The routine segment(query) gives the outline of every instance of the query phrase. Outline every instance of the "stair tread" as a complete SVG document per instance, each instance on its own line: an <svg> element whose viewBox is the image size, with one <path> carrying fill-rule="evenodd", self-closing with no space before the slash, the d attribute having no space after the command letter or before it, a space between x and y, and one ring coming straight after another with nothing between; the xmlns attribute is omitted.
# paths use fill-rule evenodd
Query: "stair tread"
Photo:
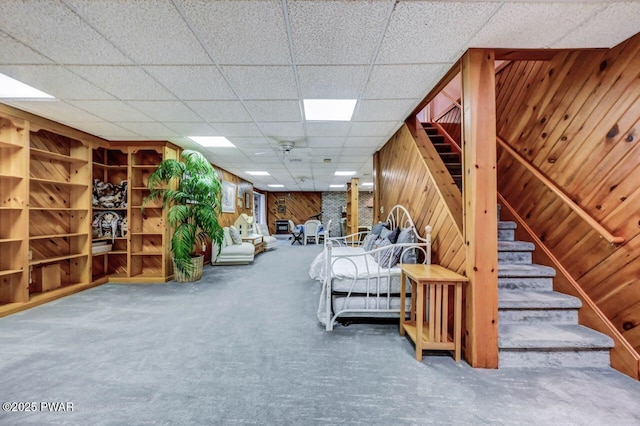
<svg viewBox="0 0 640 426"><path fill-rule="evenodd" d="M536 246L532 243L523 241L498 241L498 251L506 252L509 251L515 251L519 252L526 251L534 251Z"/></svg>
<svg viewBox="0 0 640 426"><path fill-rule="evenodd" d="M555 277L556 273L555 269L547 266L535 264L526 264L504 263L498 262L498 277L521 278L548 277Z"/></svg>
<svg viewBox="0 0 640 426"><path fill-rule="evenodd" d="M499 309L539 309L543 308L548 309L579 309L582 305L581 300L576 297L562 293L551 291L536 291L508 289L499 289L498 303Z"/></svg>
<svg viewBox="0 0 640 426"><path fill-rule="evenodd" d="M613 340L608 336L581 325L553 324L503 324L499 326L499 337L498 345L500 349L605 349L612 348L614 344Z"/></svg>
<svg viewBox="0 0 640 426"><path fill-rule="evenodd" d="M509 221L498 221L498 229L515 229L517 228L517 224L515 222Z"/></svg>

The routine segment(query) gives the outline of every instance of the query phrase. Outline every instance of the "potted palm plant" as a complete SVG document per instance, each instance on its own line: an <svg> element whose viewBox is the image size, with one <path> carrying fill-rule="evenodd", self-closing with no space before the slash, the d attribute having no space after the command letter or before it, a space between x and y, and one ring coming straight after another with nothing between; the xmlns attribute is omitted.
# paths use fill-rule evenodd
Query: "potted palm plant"
<svg viewBox="0 0 640 426"><path fill-rule="evenodd" d="M169 208L167 215L168 222L173 230L171 241L171 250L173 257L175 280L181 282L196 281L202 277L204 255L196 256L196 247L210 241L220 246L223 236L223 231L218 219L221 206L221 182L215 170L208 160L198 151L186 150L181 153L180 160L168 159L161 162L158 167L149 177L147 185L151 193L145 198L142 208L150 202L162 200L163 209Z"/></svg>

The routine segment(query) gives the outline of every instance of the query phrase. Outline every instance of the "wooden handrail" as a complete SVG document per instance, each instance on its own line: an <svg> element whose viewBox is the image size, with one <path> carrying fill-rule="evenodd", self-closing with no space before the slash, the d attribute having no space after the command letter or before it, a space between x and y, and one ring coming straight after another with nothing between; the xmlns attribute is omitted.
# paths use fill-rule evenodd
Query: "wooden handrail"
<svg viewBox="0 0 640 426"><path fill-rule="evenodd" d="M500 146L521 164L550 190L557 196L572 210L595 230L599 234L611 244L620 244L626 240L622 237L618 237L613 235L607 230L597 221L585 211L535 167L533 166L512 148L501 138L497 136L497 141Z"/></svg>
<svg viewBox="0 0 640 426"><path fill-rule="evenodd" d="M436 122L432 122L432 123L439 131L441 135L445 137L445 138L448 142L458 153L462 153L461 148L456 142L440 124Z"/></svg>

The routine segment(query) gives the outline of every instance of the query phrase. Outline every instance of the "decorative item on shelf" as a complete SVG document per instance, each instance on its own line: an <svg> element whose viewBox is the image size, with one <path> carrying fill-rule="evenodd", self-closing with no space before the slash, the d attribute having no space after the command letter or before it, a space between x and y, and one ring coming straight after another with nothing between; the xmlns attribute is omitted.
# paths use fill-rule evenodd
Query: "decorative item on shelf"
<svg viewBox="0 0 640 426"><path fill-rule="evenodd" d="M235 213L235 204L234 202L236 190L235 188L235 184L226 181L222 181L222 203L221 208L222 206L222 212Z"/></svg>
<svg viewBox="0 0 640 426"><path fill-rule="evenodd" d="M211 241L219 247L222 243L223 231L218 219L222 206L222 184L214 168L201 153L191 150L184 150L181 155L180 160L168 159L161 162L156 170L149 176L148 185L151 193L143 200L142 213L146 204L162 199L162 209L168 209L167 218L173 232L171 239L171 250L173 257L175 279L179 282L197 281L202 275L203 255L196 255L196 248ZM178 184L176 189L168 189L174 181ZM235 186L231 193L231 204L235 196Z"/></svg>
<svg viewBox="0 0 640 426"><path fill-rule="evenodd" d="M105 183L98 179L94 179L93 183L92 206L99 208L127 208L127 180L124 180L118 185L111 183Z"/></svg>
<svg viewBox="0 0 640 426"><path fill-rule="evenodd" d="M112 243L117 236L124 237L126 234L126 229L123 230L123 221L126 228L126 218L123 218L117 211L101 211L94 214L92 225L92 234L93 238L112 238Z"/></svg>
<svg viewBox="0 0 640 426"><path fill-rule="evenodd" d="M254 223L254 217L243 213L244 214L240 214L234 223L234 227L240 232L241 237L245 238L249 236L252 232Z"/></svg>
<svg viewBox="0 0 640 426"><path fill-rule="evenodd" d="M112 250L113 245L109 243L108 245L106 241L94 241L92 244L92 254L99 254L108 252Z"/></svg>
<svg viewBox="0 0 640 426"><path fill-rule="evenodd" d="M245 198L244 202L245 206L245 208L250 209L251 207L251 195L249 192L245 192L244 198Z"/></svg>

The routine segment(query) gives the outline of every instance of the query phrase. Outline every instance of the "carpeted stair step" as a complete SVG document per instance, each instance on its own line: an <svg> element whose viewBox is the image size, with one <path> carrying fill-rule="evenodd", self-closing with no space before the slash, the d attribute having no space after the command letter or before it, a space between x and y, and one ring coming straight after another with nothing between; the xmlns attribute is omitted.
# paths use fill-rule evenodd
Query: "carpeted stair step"
<svg viewBox="0 0 640 426"><path fill-rule="evenodd" d="M613 346L613 341L610 337L580 325L544 324L527 325L517 324L501 324L499 328L499 337L498 341L499 353L499 368L548 367L607 368L610 364L610 350Z"/></svg>
<svg viewBox="0 0 640 426"><path fill-rule="evenodd" d="M445 163L445 165L447 169L451 175L461 175L462 173L462 164L460 163Z"/></svg>
<svg viewBox="0 0 640 426"><path fill-rule="evenodd" d="M458 152L443 152L439 154L445 164L454 163L459 163L461 162L460 155Z"/></svg>
<svg viewBox="0 0 640 426"><path fill-rule="evenodd" d="M498 240L498 262L524 264L532 264L532 253L535 249L535 245L533 243L521 241L502 241Z"/></svg>
<svg viewBox="0 0 640 426"><path fill-rule="evenodd" d="M517 224L515 222L507 221L498 221L498 241L514 241L515 235L515 229L517 228Z"/></svg>
<svg viewBox="0 0 640 426"><path fill-rule="evenodd" d="M430 137L433 136L438 135L438 129L434 127L432 127L427 124L423 123L423 127L425 131Z"/></svg>
<svg viewBox="0 0 640 426"><path fill-rule="evenodd" d="M555 269L546 266L534 264L526 264L498 263L498 285L499 289L527 290L534 291L553 291L553 278L556 274Z"/></svg>
<svg viewBox="0 0 640 426"><path fill-rule="evenodd" d="M582 305L580 299L572 296L557 292L551 291L533 291L501 289L499 291L498 304L499 324L578 324L578 310Z"/></svg>

